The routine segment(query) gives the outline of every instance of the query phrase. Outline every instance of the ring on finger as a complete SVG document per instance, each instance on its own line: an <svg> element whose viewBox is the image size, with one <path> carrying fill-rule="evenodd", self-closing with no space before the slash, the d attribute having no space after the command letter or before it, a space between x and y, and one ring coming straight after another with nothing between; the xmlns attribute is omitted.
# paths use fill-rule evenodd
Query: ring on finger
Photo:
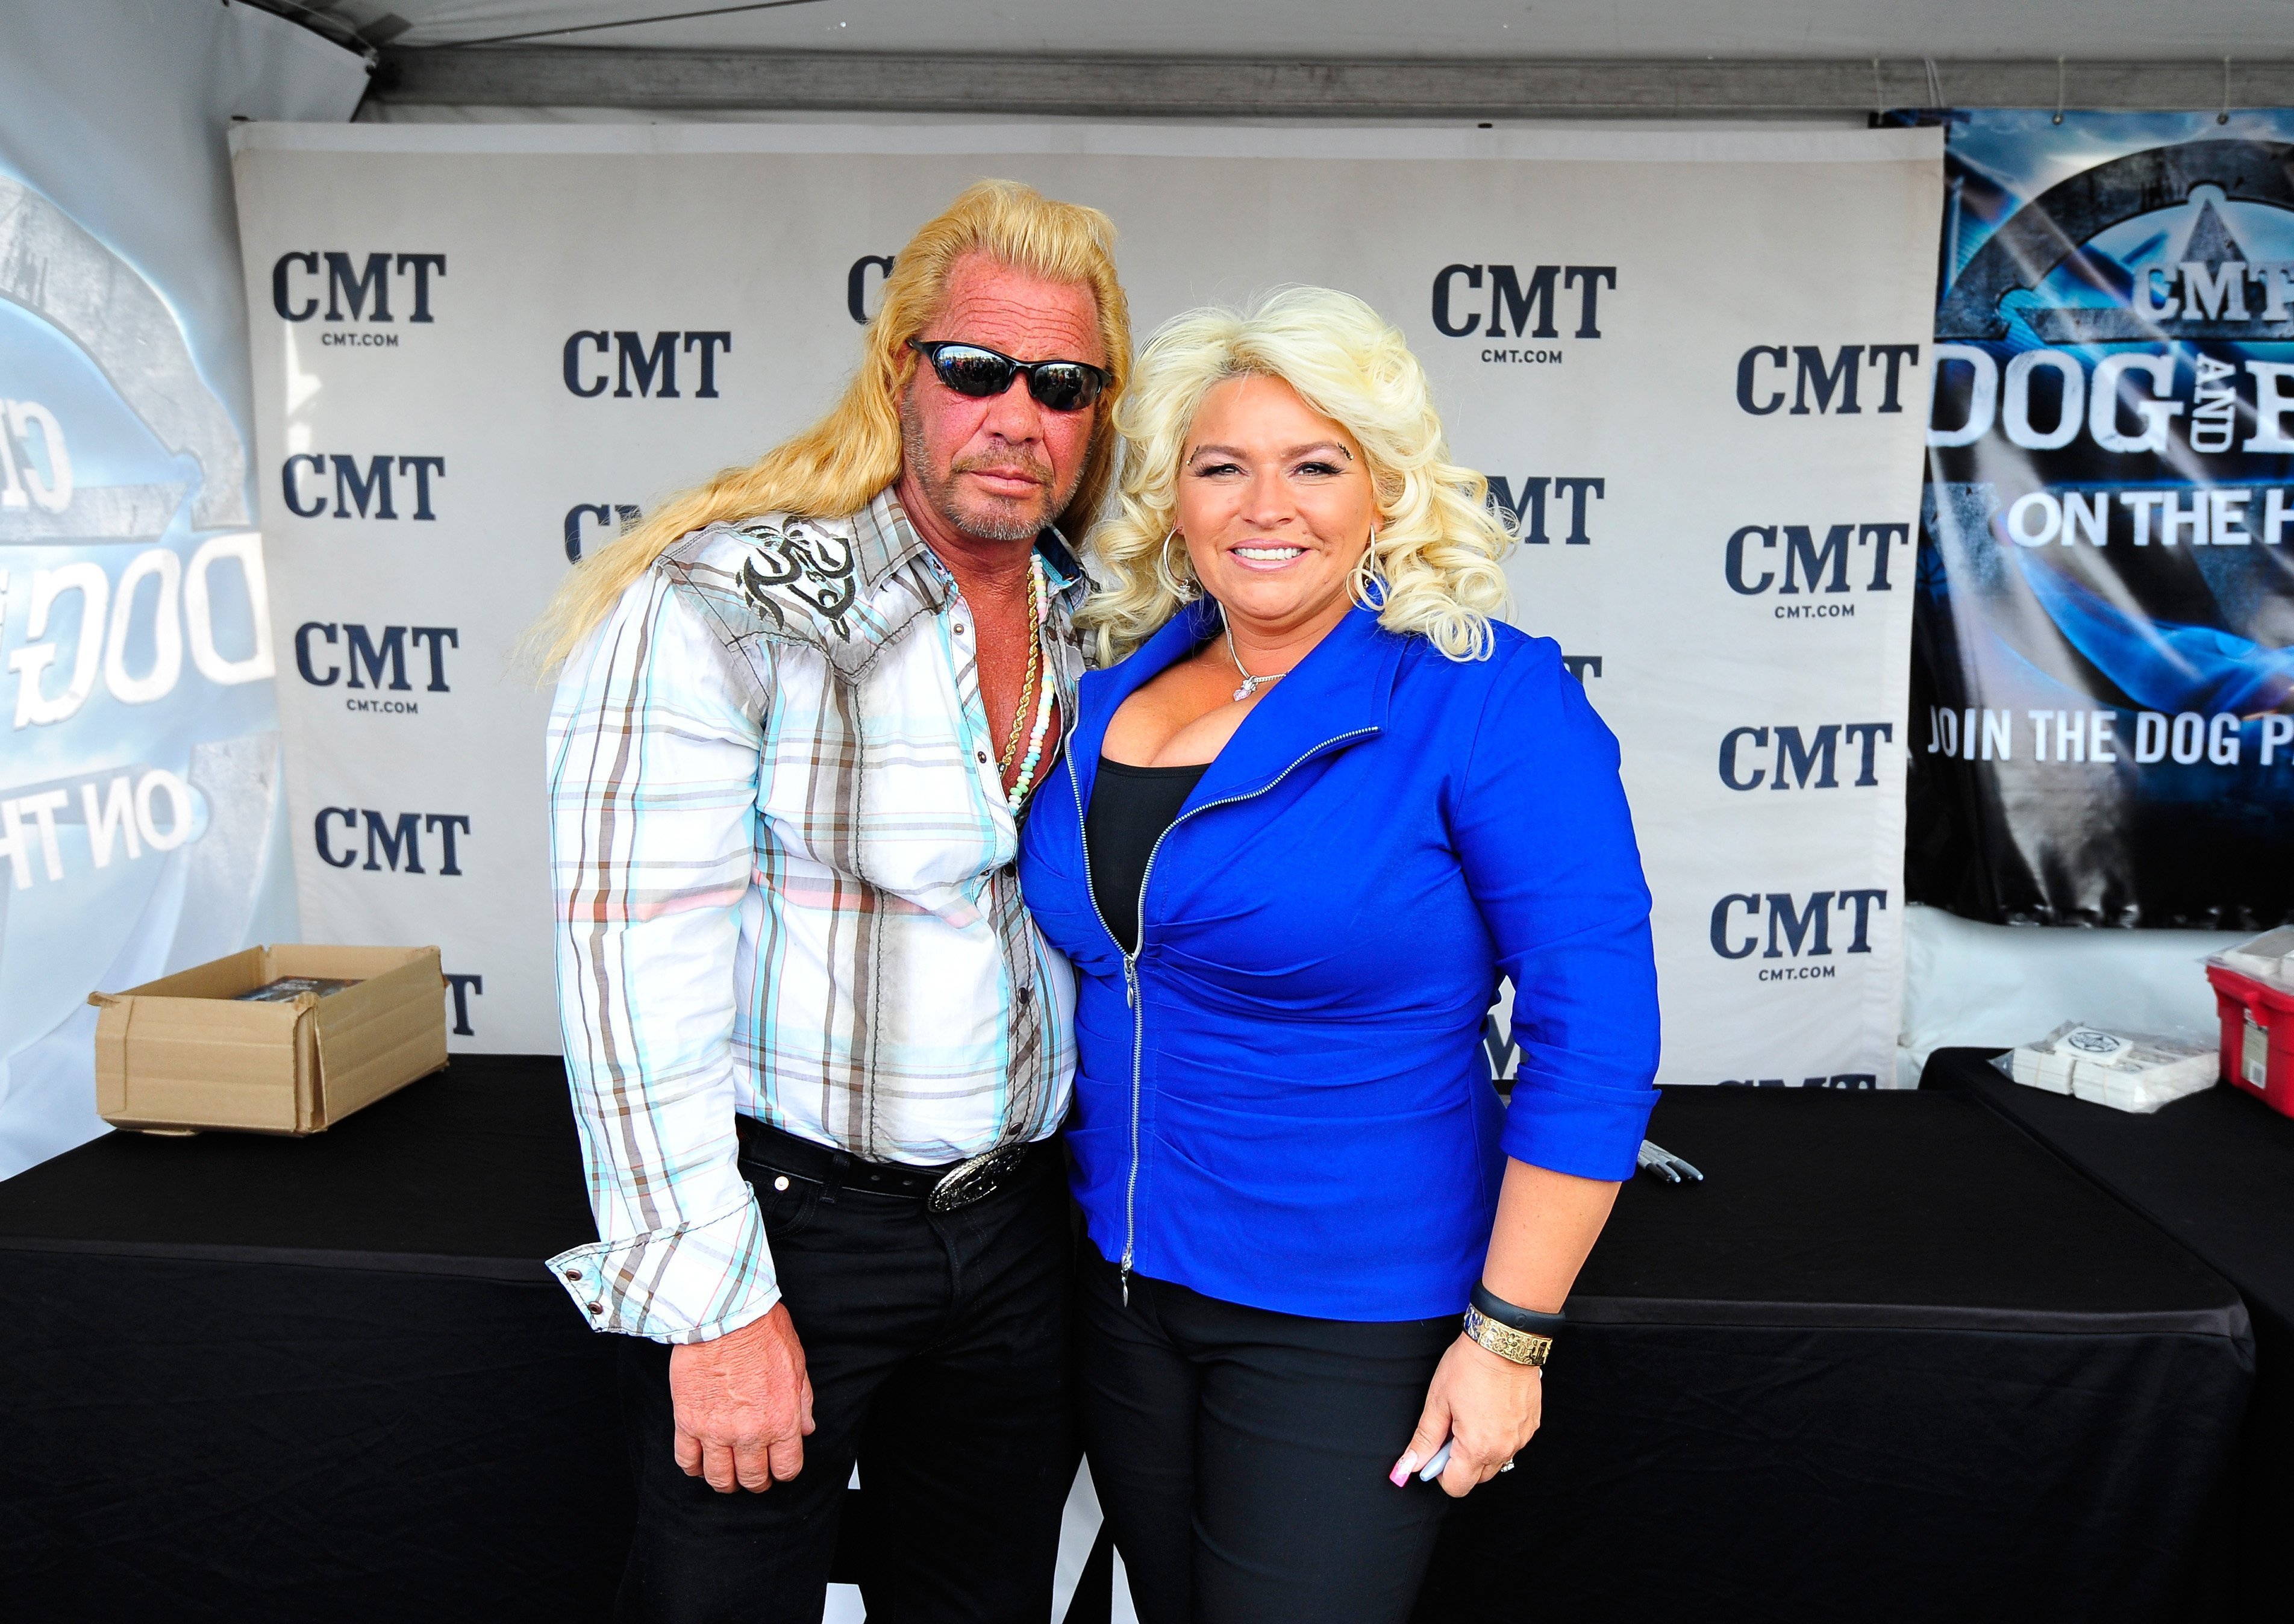
<svg viewBox="0 0 2294 1624"><path fill-rule="evenodd" d="M1499 1466L1498 1470L1500 1474L1509 1472L1514 1469L1516 1463L1513 1458L1509 1458Z"/></svg>

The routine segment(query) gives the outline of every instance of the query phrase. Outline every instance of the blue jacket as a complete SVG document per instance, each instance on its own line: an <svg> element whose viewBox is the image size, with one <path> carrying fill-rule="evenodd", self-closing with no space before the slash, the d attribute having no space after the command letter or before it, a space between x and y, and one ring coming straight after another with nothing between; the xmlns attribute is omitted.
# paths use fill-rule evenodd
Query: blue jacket
<svg viewBox="0 0 2294 1624"><path fill-rule="evenodd" d="M1499 626L1492 659L1461 664L1357 608L1257 704L1192 793L1148 865L1138 955L1128 964L1090 898L1082 832L1109 719L1127 695L1198 646L1215 621L1191 607L1119 665L1085 676L1064 761L1038 792L1022 835L1021 890L1040 927L1078 970L1078 1115L1068 1135L1090 1236L1106 1257L1216 1298L1288 1313L1363 1322L1461 1312L1485 1258L1505 1157L1592 1179L1629 1178L1655 1094L1658 1016L1647 891L1610 735L1549 641ZM1479 1033L1501 974L1512 978L1521 1063L1509 1111L1490 1084Z"/></svg>

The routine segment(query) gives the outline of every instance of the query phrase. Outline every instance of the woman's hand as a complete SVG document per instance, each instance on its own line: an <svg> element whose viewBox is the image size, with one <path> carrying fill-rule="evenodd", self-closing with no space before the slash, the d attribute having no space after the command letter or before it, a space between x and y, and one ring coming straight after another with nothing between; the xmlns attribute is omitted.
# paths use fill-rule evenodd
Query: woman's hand
<svg viewBox="0 0 2294 1624"><path fill-rule="evenodd" d="M1502 1469L1534 1434L1542 1417L1542 1369L1502 1359L1461 1334L1444 1353L1433 1378L1417 1429L1390 1476L1399 1485L1438 1452L1445 1437L1452 1442L1452 1457L1439 1477L1444 1491L1458 1498ZM1618 1183L1582 1178L1509 1159L1482 1281L1501 1300L1547 1312L1559 1311L1616 1198Z"/></svg>
<svg viewBox="0 0 2294 1624"><path fill-rule="evenodd" d="M1459 1498L1503 1469L1536 1433L1542 1416L1542 1369L1503 1360L1461 1334L1445 1352L1432 1380L1418 1427L1390 1477L1399 1486L1437 1452L1445 1438L1452 1441L1451 1458L1437 1480L1445 1493Z"/></svg>

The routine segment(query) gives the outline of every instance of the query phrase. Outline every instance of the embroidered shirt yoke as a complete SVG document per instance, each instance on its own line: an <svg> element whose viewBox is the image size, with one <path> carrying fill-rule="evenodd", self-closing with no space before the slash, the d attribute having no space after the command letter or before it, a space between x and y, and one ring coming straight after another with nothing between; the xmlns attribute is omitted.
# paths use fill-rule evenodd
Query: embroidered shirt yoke
<svg viewBox="0 0 2294 1624"><path fill-rule="evenodd" d="M667 550L568 663L558 686L548 738L557 978L567 1066L600 1240L549 1261L594 1328L672 1342L707 1341L762 1315L779 1299L766 1236L737 1165L736 1112L866 1159L930 1166L1049 1135L1065 1111L1073 1074L1071 971L1022 909L1014 866L1018 841L980 694L972 614L889 490L850 519L825 524L781 515L695 532ZM1043 650L1062 717L1070 716L1082 656L1070 618L1086 584L1071 556L1048 534L1039 544L1054 592Z"/></svg>

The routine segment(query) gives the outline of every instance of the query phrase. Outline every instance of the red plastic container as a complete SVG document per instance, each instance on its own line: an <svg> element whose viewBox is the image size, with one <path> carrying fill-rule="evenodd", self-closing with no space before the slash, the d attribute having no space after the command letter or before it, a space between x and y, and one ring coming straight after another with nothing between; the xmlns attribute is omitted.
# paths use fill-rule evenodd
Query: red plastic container
<svg viewBox="0 0 2294 1624"><path fill-rule="evenodd" d="M2221 1024L2220 1068L2223 1078L2261 1099L2280 1114L2294 1117L2294 991L2271 985L2217 964L2209 964L2207 973L2217 992Z"/></svg>

